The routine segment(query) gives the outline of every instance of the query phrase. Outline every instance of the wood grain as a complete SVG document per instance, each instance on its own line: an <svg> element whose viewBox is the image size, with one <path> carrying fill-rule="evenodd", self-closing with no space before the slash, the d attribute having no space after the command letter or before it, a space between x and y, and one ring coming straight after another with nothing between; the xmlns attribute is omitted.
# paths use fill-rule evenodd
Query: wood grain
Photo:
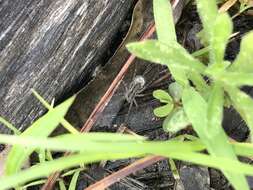
<svg viewBox="0 0 253 190"><path fill-rule="evenodd" d="M40 104L31 94L31 88L33 88L43 96L49 103L54 97L57 99L67 92L71 90L75 85L80 84L89 76L97 65L105 62L104 58L111 43L116 36L119 28L133 4L134 0L30 0L2 0L0 3L0 106L0 115L12 123L19 129L23 129L45 111ZM0 132L5 133L10 132L0 125Z"/></svg>

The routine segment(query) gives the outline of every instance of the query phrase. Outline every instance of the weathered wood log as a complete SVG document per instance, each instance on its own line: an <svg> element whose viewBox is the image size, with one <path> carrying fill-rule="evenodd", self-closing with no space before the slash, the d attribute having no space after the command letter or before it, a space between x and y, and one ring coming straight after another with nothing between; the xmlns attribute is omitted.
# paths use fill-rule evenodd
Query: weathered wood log
<svg viewBox="0 0 253 190"><path fill-rule="evenodd" d="M0 115L12 123L19 129L23 129L27 126L45 111L39 102L35 99L31 93L32 87L43 96L49 103L54 98L58 98L65 92L70 90L73 86L91 74L92 70L99 64L106 61L103 59L112 41L115 37L119 28L135 0L71 0L67 1L63 0L14 0L12 1L4 0L0 2L0 110ZM10 132L0 125L0 133L5 133Z"/></svg>

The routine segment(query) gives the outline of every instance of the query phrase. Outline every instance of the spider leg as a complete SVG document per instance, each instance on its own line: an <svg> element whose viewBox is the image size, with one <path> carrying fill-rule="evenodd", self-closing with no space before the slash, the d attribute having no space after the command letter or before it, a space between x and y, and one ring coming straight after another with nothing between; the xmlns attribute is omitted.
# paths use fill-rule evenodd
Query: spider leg
<svg viewBox="0 0 253 190"><path fill-rule="evenodd" d="M133 80L137 73L137 67L135 63L134 65L134 70L132 74L131 80Z"/></svg>
<svg viewBox="0 0 253 190"><path fill-rule="evenodd" d="M136 94L136 97L143 97L147 94Z"/></svg>
<svg viewBox="0 0 253 190"><path fill-rule="evenodd" d="M152 72L153 67L157 66L154 64L148 64L146 67L146 68L142 75L145 77L151 70Z"/></svg>
<svg viewBox="0 0 253 190"><path fill-rule="evenodd" d="M130 112L132 108L133 104L133 102L132 100L129 106L128 111L126 116L125 123L127 123L129 119Z"/></svg>
<svg viewBox="0 0 253 190"><path fill-rule="evenodd" d="M133 100L133 104L134 103L137 108L138 106L137 102L134 96Z"/></svg>
<svg viewBox="0 0 253 190"><path fill-rule="evenodd" d="M145 83L145 87L144 85L142 92L143 91L148 87L154 82L157 80L157 76L155 77L150 81L146 84ZM155 67L157 68L157 72L154 73L159 73L159 67ZM152 69L154 67L153 65ZM157 66L156 64L155 66ZM159 75L158 76L159 78Z"/></svg>
<svg viewBox="0 0 253 190"><path fill-rule="evenodd" d="M130 91L125 81L122 81L122 82L124 89L124 93L123 94L126 100L129 102L129 91Z"/></svg>

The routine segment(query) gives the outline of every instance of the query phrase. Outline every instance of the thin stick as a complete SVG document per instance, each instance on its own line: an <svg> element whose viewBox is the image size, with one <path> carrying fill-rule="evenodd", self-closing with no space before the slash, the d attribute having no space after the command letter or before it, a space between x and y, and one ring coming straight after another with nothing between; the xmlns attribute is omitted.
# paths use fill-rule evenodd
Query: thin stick
<svg viewBox="0 0 253 190"><path fill-rule="evenodd" d="M161 156L147 156L147 157L140 159L135 162L116 172L115 172L99 181L85 189L86 190L101 190L105 189L111 185L119 181L132 173L133 173L140 170L145 168L159 161L167 159Z"/></svg>

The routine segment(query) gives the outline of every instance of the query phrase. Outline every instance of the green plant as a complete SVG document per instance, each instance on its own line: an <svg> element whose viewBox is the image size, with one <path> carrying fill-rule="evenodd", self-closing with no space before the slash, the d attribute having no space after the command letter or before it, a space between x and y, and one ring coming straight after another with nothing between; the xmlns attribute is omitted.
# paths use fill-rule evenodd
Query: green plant
<svg viewBox="0 0 253 190"><path fill-rule="evenodd" d="M13 187L25 187L44 182L42 181L34 181L47 176L53 172L72 168L83 164L87 164L103 160L111 160L133 157L142 157L148 155L161 155L173 159L181 160L216 168L222 170L236 189L249 190L243 175L253 175L253 166L237 161L236 156L253 156L253 145L249 143L230 142L224 132L221 126L222 112L224 103L233 105L243 116L251 128L252 102L249 96L240 91L239 87L245 84L252 85L252 79L248 78L251 74L252 64L250 64L253 48L249 46L252 42L252 33L248 34L242 41L241 51L233 65L223 60L225 45L231 30L231 21L226 14L219 15L214 1L197 0L197 3L204 27L204 31L210 47L210 62L207 66L194 58L182 47L176 41L175 31L170 7L167 0L154 0L154 10L158 37L158 41L154 40L131 44L127 47L135 54L145 59L168 65L168 66L177 82L170 86L168 91L157 91L153 94L168 107L158 110L156 114L165 114L161 116L173 113L175 120L168 118L167 130L172 130L170 126L178 121L175 112L181 116L183 122L174 129L176 131L185 126L184 122L192 124L199 137L188 137L189 141L183 141L181 136L165 141L149 141L142 137L119 134L101 133L92 133L80 134L64 119L64 115L74 100L74 96L56 107L51 106L36 93L36 97L50 110L36 121L21 134L9 135L0 134L0 143L13 145L7 159L4 178L0 178L0 189L5 189ZM35 151L40 155L41 162L25 170L21 170L22 163ZM49 137L50 133L60 124L65 127L72 133L54 137ZM75 169L66 173L73 174L71 188L75 188L80 169ZM70 156L54 159L50 151L71 152ZM64 182L60 180L60 189L66 189ZM202 76L209 76L210 83L206 83ZM2 119L0 122L4 122L8 127L13 128L9 123ZM231 81L231 77L237 77L238 81ZM209 155L200 152L204 150L208 150ZM191 87L189 81L192 81L196 88Z"/></svg>
<svg viewBox="0 0 253 190"><path fill-rule="evenodd" d="M154 0L154 10L158 40L149 40L142 42L132 43L127 46L130 52L141 58L157 63L167 65L175 81L183 87L181 109L175 106L169 97L169 94L164 91L159 90L154 92L154 96L162 102L163 99L166 95L166 105L155 110L155 114L159 116L164 116L168 115L164 122L169 132L172 125L166 125L169 121L174 120L170 123L185 123L186 127L189 121L201 140L206 146L209 153L214 156L222 156L233 160L237 160L236 154L231 146L228 142L228 138L223 130L221 126L224 106L233 106L240 114L252 131L253 127L253 100L246 94L239 89L245 85L253 85L253 65L252 61L253 55L253 50L252 46L253 40L253 31L246 35L242 40L240 52L235 61L231 63L223 59L226 45L232 32L232 22L230 17L225 13L219 14L215 0L206 1L202 0L196 0L197 7L203 26L203 41L207 42L209 47L209 62L207 65L196 59L187 52L181 45L177 43L174 25L172 23L172 18L171 7L168 6L167 0ZM249 189L245 177L233 172L222 171L236 189ZM176 129L170 131L176 131L182 129L182 124ZM208 77L208 82L204 81L204 76ZM178 109L180 109L181 117L178 117ZM193 83L194 87L190 85L189 80Z"/></svg>
<svg viewBox="0 0 253 190"><path fill-rule="evenodd" d="M53 137L48 137L38 133L33 126L29 131L35 130L28 135L0 135L0 143L13 145L14 154L9 154L8 159L12 161L18 158L27 158L32 150L46 150L47 159L25 170L20 170L21 162L14 162L10 165L6 164L6 171L14 171L0 179L0 189L5 189L18 186L23 188L34 185L43 183L43 180L33 181L46 176L53 172L70 168L83 164L93 163L101 160L118 159L133 157L140 157L151 154L158 155L191 162L233 172L237 172L241 174L253 175L253 167L249 165L241 163L237 161L217 156L215 157L203 154L198 152L206 149L206 146L196 137L186 136L190 141L183 142L184 136L179 136L171 140L160 142L153 142L145 140L145 138L138 136L134 136L119 134L101 133L69 134ZM38 128L45 127L39 131L51 129L55 124L50 120L56 120L60 123L63 118L63 114L74 99L71 98L50 111L32 125ZM230 143L237 155L246 156L253 156L253 148L252 144L244 143ZM68 151L73 153L71 156L55 159L47 152L51 151ZM75 174L72 179L73 188L76 183L76 179L80 169L73 169L62 176ZM64 189L64 183L61 179L59 182L61 189ZM30 181L32 183L24 184ZM30 151L25 152L26 149ZM59 108L61 106L61 112Z"/></svg>

